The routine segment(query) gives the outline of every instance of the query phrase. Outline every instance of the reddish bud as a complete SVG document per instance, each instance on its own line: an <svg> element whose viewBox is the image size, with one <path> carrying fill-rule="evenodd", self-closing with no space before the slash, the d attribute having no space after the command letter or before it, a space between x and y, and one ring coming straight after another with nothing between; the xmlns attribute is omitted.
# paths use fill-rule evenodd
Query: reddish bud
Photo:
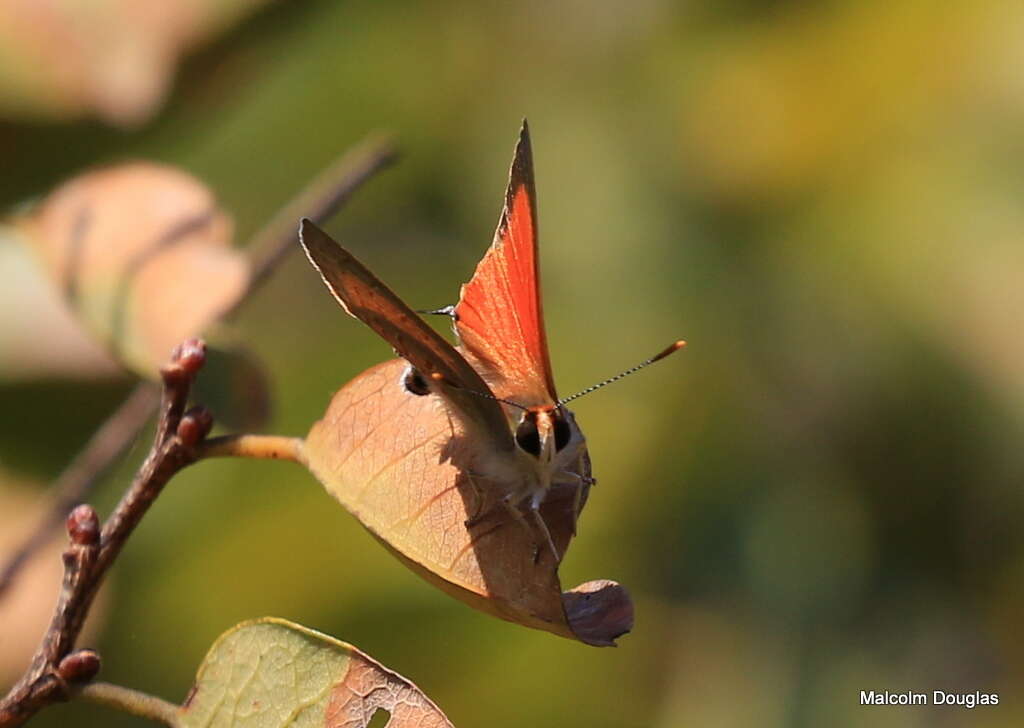
<svg viewBox="0 0 1024 728"><path fill-rule="evenodd" d="M194 376L201 368L205 362L206 352L206 346L204 341L200 339L189 339L180 344L173 349L168 367L174 369L187 376Z"/></svg>
<svg viewBox="0 0 1024 728"><path fill-rule="evenodd" d="M193 447L199 444L209 433L213 425L213 416L205 407L195 407L184 414L177 427L177 435L183 444L188 447Z"/></svg>
<svg viewBox="0 0 1024 728"><path fill-rule="evenodd" d="M57 669L60 677L68 683L79 683L89 681L100 671L101 661L98 653L90 649L81 649L69 654L62 659Z"/></svg>
<svg viewBox="0 0 1024 728"><path fill-rule="evenodd" d="M94 509L89 504L81 504L72 510L68 516L66 522L67 531L72 542L78 545L94 545L99 542L100 528L98 517Z"/></svg>

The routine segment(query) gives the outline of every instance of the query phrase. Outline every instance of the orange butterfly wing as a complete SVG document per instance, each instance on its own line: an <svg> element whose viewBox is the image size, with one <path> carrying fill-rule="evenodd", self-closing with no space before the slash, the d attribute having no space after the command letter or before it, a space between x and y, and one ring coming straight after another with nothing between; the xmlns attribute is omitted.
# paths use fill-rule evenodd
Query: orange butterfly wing
<svg viewBox="0 0 1024 728"><path fill-rule="evenodd" d="M487 446L495 451L510 451L513 447L507 418L497 401L479 395L491 393L486 383L458 351L427 324L355 258L309 220L305 218L301 223L299 237L309 259L335 297L348 313L366 324L392 346L396 352L426 377L438 372L452 387L445 387L438 393L457 410L480 435L487 438Z"/></svg>
<svg viewBox="0 0 1024 728"><path fill-rule="evenodd" d="M544 328L539 280L535 192L531 147L528 126L524 120L511 168L505 204L492 245L477 267L472 279L462 287L460 300L455 309L455 329L464 348L480 366L498 395L526 406L549 404L557 401Z"/></svg>

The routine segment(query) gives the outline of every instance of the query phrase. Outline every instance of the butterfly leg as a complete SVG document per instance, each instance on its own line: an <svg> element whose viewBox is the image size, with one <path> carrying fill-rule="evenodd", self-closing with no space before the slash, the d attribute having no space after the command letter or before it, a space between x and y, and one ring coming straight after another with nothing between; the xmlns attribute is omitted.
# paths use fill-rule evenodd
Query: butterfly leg
<svg viewBox="0 0 1024 728"><path fill-rule="evenodd" d="M466 476L470 484L474 494L474 501L475 505L473 513L466 520L464 524L467 528L471 528L481 522L488 513L485 509L485 503L484 492L477 484L475 478L478 474L466 471Z"/></svg>
<svg viewBox="0 0 1024 728"><path fill-rule="evenodd" d="M584 484L581 480L576 486L574 493L573 505L572 534L575 537L577 533L578 520L581 512L582 504L582 495Z"/></svg>
<svg viewBox="0 0 1024 728"><path fill-rule="evenodd" d="M521 508L514 503L514 496L510 494L502 498L501 502L508 512L527 532L533 544L533 560L535 564L540 560L541 546L536 539L537 529L543 534L556 562L561 561L548 528L538 510L538 505L531 502L527 509L536 524L536 529L531 526Z"/></svg>
<svg viewBox="0 0 1024 728"><path fill-rule="evenodd" d="M546 543L555 559L555 563L559 563L561 559L549 530L539 511L540 500L531 499L527 509L536 525L536 529L531 526L524 513L521 506L515 503L515 494L510 493L500 499L500 503L514 520L522 526L528 533L533 543L534 554L533 558L534 564L540 559L541 545L536 541L537 530L544 536Z"/></svg>
<svg viewBox="0 0 1024 728"><path fill-rule="evenodd" d="M559 486L563 486L567 485L573 488L573 506L572 534L574 537L577 533L577 525L582 507L582 496L584 487L594 485L596 480L588 476L584 476L572 471L566 470L557 474L555 484Z"/></svg>
<svg viewBox="0 0 1024 728"><path fill-rule="evenodd" d="M452 419L450 411L446 407L445 412L449 428L450 435L453 440L456 436L456 431Z"/></svg>
<svg viewBox="0 0 1024 728"><path fill-rule="evenodd" d="M577 485L575 484L590 486L596 485L597 480L588 476L583 476L571 471L566 470L558 473L553 481L553 485Z"/></svg>
<svg viewBox="0 0 1024 728"><path fill-rule="evenodd" d="M539 530L544 536L554 558L556 564L560 563L561 558L555 545L547 525L539 511L540 500L544 497L542 493L540 497L536 496L530 500L530 504L529 511ZM534 556L535 562L539 560L539 547Z"/></svg>
<svg viewBox="0 0 1024 728"><path fill-rule="evenodd" d="M514 502L514 494L511 493L504 496L500 499L500 503L512 518L524 528L533 542L534 556L534 562L539 554L539 545L536 541L534 531L527 520L522 511Z"/></svg>
<svg viewBox="0 0 1024 728"><path fill-rule="evenodd" d="M577 480L573 503L573 510L572 533L574 537L577 533L577 527L578 521L582 508L582 496L584 487L593 487L598 481L589 475L585 476L576 472L570 474L575 476ZM577 460L577 471L582 471L584 468L584 459L581 453Z"/></svg>

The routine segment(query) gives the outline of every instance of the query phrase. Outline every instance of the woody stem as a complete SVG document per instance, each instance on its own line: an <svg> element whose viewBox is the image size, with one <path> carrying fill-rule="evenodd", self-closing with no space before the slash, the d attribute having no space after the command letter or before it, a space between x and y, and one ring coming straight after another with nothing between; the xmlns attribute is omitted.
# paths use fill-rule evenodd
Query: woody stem
<svg viewBox="0 0 1024 728"><path fill-rule="evenodd" d="M240 434L207 439L201 447L200 458L219 457L237 457L261 459L277 459L301 462L301 453L304 440L300 438L282 436L247 434Z"/></svg>

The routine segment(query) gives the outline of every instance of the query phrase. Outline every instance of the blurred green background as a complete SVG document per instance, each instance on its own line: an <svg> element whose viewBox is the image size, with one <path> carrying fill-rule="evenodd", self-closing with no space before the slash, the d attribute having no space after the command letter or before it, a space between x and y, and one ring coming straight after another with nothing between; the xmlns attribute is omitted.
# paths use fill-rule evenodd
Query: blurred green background
<svg viewBox="0 0 1024 728"><path fill-rule="evenodd" d="M405 153L400 164L371 183L327 228L416 308L451 304L492 237L520 118L530 118L536 164L548 335L559 388L571 392L635 363L679 336L691 342L675 359L576 403L599 481L561 571L565 586L600 577L625 583L637 603L636 629L613 650L594 649L478 614L428 586L385 552L300 467L267 462L208 462L172 482L116 567L99 646L105 678L180 701L213 638L243 618L280 615L351 642L417 683L460 726L1020 726L1023 703L1024 522L1024 5L999 2L664 2L408 3L322 0L263 6L183 58L165 103L148 119L95 118L85 106L36 115L9 84L0 129L0 201L6 207L39 195L90 164L143 157L179 165L213 187L244 240L330 159L374 129L391 130ZM274 383L272 432L301 435L320 415L332 391L391 350L333 303L305 262L295 255L239 316L237 334L264 358ZM42 484L55 475L130 386L124 382L69 384L43 381L0 384L3 477ZM860 690L999 692L999 707L861 707ZM42 713L33 725L140 725L143 721L72 703ZM145 448L143 440L93 499L107 512Z"/></svg>

